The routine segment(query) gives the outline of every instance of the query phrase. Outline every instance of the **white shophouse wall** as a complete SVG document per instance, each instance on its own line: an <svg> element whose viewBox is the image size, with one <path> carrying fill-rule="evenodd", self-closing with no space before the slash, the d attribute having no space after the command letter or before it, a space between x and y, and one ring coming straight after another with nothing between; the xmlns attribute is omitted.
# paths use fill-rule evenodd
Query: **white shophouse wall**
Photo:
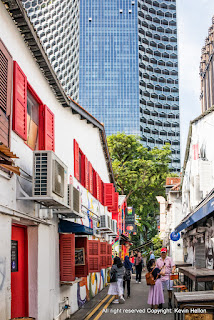
<svg viewBox="0 0 214 320"><path fill-rule="evenodd" d="M167 222L167 228L166 226L167 232L167 238L165 241L169 243L170 249L170 255L173 259L175 261L183 261L183 241L181 238L177 241L173 241L170 239L170 235L174 230L177 225L177 222L181 220L182 214L182 200L180 195L179 192L177 192L169 191L168 198L167 196L167 201L171 204L166 212L167 214L166 218Z"/></svg>
<svg viewBox="0 0 214 320"><path fill-rule="evenodd" d="M42 101L55 114L55 151L57 155L68 167L68 175L74 176L73 145L73 139L76 139L80 147L87 157L104 182L110 182L105 158L98 129L84 121L77 115L73 115L69 108L63 108L57 100L49 85L32 56L17 28L2 3L0 1L0 37L13 58L19 65L27 77L28 81ZM59 248L58 221L56 216L50 222L50 226L43 224L28 228L29 272L29 306L30 316L34 317L39 320L52 320L59 312L59 303L63 298L68 296L72 312L76 311L78 307L75 301L71 303L76 295L77 285L60 287L59 278ZM19 190L19 185L16 174L9 179L7 175L0 171L0 267L4 272L5 277L0 288L0 320L6 320L10 319L11 299L10 281L11 277L10 266L11 226L13 221L20 222L19 218L13 217L20 212L25 213L34 217L36 216L35 209L35 203L32 201L17 201L16 196ZM20 158L14 162L32 176L32 171L33 155L32 151L17 134L11 131L11 150ZM18 178L25 190L29 191L31 187L30 183L20 178Z"/></svg>
<svg viewBox="0 0 214 320"><path fill-rule="evenodd" d="M183 180L182 191L182 217L184 217L188 214L199 204L214 187L214 149L213 145L214 127L214 112L211 112L196 122L192 123L192 133L188 159L184 176ZM193 145L198 145L199 153L199 159L194 160L194 154ZM204 154L203 150L205 150L206 159L204 162L201 158Z"/></svg>

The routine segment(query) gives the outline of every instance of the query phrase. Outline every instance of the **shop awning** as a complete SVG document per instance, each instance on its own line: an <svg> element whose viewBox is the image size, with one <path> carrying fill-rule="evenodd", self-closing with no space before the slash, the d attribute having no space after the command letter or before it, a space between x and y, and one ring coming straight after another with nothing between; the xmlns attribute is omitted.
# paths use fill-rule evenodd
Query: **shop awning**
<svg viewBox="0 0 214 320"><path fill-rule="evenodd" d="M131 241L126 235L122 234L120 236L120 245L126 245L124 244L128 242L131 243Z"/></svg>
<svg viewBox="0 0 214 320"><path fill-rule="evenodd" d="M192 225L205 217L214 211L214 188L207 197L195 208L194 212L191 213L184 218L181 222L175 229L175 231L176 233L181 231Z"/></svg>
<svg viewBox="0 0 214 320"><path fill-rule="evenodd" d="M61 233L74 233L80 235L93 235L93 229L89 227L79 224L66 220L61 220L61 218L58 227L58 232Z"/></svg>

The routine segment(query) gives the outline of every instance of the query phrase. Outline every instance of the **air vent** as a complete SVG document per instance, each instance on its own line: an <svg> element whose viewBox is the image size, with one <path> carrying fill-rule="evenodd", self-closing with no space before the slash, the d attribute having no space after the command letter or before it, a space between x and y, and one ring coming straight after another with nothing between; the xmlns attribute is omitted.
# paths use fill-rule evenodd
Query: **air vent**
<svg viewBox="0 0 214 320"><path fill-rule="evenodd" d="M84 216L84 215L81 210L81 194L79 190L75 188L72 184L68 184L70 185L67 185L67 192L68 198L67 203L69 208L67 209L58 210L56 211L57 213L67 217L68 218L83 218Z"/></svg>
<svg viewBox="0 0 214 320"><path fill-rule="evenodd" d="M64 164L56 155L53 151L34 151L33 176L33 183L32 200L35 200L52 209L59 208L65 208L68 206L67 201L67 192L65 192L67 185L66 183L67 179L67 168Z"/></svg>
<svg viewBox="0 0 214 320"><path fill-rule="evenodd" d="M35 153L34 158L35 162L34 163L34 195L39 196L46 196L47 194L47 184L48 174L47 169L48 157L47 153Z"/></svg>
<svg viewBox="0 0 214 320"><path fill-rule="evenodd" d="M80 192L75 188L73 188L73 210L79 213L80 213Z"/></svg>
<svg viewBox="0 0 214 320"><path fill-rule="evenodd" d="M53 160L53 169L54 167L53 174L53 192L61 197L65 196L64 195L64 170L63 166L62 166L55 160Z"/></svg>

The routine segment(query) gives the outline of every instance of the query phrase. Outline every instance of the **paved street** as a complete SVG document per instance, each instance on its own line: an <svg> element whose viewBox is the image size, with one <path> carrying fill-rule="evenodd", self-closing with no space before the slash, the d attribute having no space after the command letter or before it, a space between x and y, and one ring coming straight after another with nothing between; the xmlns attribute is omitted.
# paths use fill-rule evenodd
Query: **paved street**
<svg viewBox="0 0 214 320"><path fill-rule="evenodd" d="M131 298L126 300L125 304L111 304L110 306L100 319L103 320L116 320L121 319L125 320L136 319L154 319L163 320L161 319L169 320L174 318L173 310L172 313L165 314L161 313L157 314L151 312L155 310L151 310L149 305L147 304L147 300L149 288L146 284L146 282L143 275L142 283L136 285L134 276L131 285ZM167 307L168 302L166 292L165 294L165 299L166 303L164 305L164 309L159 311L171 311ZM126 293L125 296L126 298Z"/></svg>
<svg viewBox="0 0 214 320"><path fill-rule="evenodd" d="M173 311L167 308L168 300L166 292L165 295L165 303L162 310L151 310L150 306L147 304L147 300L149 288L146 284L145 277L145 271L142 275L142 283L138 285L135 281L135 275L133 275L131 286L131 295L130 299L126 299L125 304L114 304L110 303L113 297L107 295L108 291L108 287L105 288L91 300L84 305L82 309L78 310L74 315L70 315L72 320L81 320L79 319L92 320L114 320L147 319L151 320L155 319L162 320L173 320L174 316ZM125 298L127 297L127 293L125 291ZM153 312L158 312L156 314Z"/></svg>

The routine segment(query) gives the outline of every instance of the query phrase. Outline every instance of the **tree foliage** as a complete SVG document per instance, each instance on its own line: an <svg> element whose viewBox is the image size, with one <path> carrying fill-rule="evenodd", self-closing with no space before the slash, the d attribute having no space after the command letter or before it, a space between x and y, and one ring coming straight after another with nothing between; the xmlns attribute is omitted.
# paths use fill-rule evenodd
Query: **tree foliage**
<svg viewBox="0 0 214 320"><path fill-rule="evenodd" d="M116 183L119 193L125 195L129 205L134 207L137 215L141 216L141 233L145 242L150 239L157 233L157 226L155 216L159 211L156 196L160 195L164 195L164 186L166 177L169 173L169 169L168 165L170 161L169 157L171 153L169 145L165 145L161 149L155 148L149 150L142 145L140 138L133 135L127 135L123 133L119 133L107 137ZM133 237L133 241L139 242L139 232L138 235Z"/></svg>

